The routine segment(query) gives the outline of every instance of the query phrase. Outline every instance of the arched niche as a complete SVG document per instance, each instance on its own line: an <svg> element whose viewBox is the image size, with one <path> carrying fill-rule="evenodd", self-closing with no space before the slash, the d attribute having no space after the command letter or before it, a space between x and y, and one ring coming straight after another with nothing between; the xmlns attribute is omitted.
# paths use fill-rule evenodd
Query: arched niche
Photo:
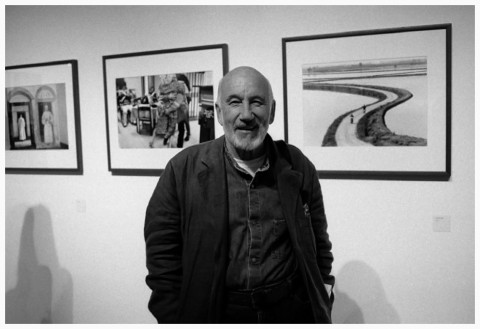
<svg viewBox="0 0 480 329"><path fill-rule="evenodd" d="M10 149L35 148L35 138L33 132L33 107L34 97L29 91L23 88L15 88L7 93L7 110L6 112L8 125L7 127L8 131L7 136L9 140Z"/></svg>

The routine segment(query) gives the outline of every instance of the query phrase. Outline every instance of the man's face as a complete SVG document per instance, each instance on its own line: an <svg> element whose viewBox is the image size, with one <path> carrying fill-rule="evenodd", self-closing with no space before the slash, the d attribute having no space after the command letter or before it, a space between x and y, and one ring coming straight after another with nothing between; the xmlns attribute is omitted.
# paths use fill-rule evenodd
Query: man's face
<svg viewBox="0 0 480 329"><path fill-rule="evenodd" d="M219 123L223 126L226 140L231 150L232 146L238 155L246 152L254 152L262 147L269 126L274 120L275 105L269 87L268 81L256 71L245 69L238 69L225 77L221 86L219 101L216 104Z"/></svg>

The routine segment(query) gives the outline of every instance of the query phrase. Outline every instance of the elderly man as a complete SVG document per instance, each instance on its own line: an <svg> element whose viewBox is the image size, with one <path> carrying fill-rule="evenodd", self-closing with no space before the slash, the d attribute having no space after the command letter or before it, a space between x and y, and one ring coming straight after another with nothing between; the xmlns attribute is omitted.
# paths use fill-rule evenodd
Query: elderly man
<svg viewBox="0 0 480 329"><path fill-rule="evenodd" d="M270 83L261 73L251 67L239 67L226 74L219 84L216 106L217 117L224 130L224 136L212 141L187 148L170 160L159 180L146 211L145 232L148 274L145 282L153 290L148 307L159 323L330 323L334 278L330 273L333 259L321 191L314 166L298 149L281 141L273 141L267 132L275 117L275 104Z"/></svg>

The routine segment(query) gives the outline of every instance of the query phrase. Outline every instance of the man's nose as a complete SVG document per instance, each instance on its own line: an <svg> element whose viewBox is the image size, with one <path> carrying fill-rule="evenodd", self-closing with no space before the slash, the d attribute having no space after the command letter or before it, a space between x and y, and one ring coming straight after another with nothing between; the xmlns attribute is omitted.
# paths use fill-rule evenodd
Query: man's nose
<svg viewBox="0 0 480 329"><path fill-rule="evenodd" d="M240 119L243 120L248 121L253 119L253 113L251 109L250 104L248 101L246 101L242 103L242 105L240 115Z"/></svg>

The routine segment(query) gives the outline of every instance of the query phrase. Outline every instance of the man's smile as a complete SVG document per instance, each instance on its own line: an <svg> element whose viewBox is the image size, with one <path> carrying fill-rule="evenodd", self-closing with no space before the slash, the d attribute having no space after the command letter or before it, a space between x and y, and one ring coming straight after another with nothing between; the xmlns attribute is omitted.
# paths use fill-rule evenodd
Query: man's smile
<svg viewBox="0 0 480 329"><path fill-rule="evenodd" d="M257 129L259 127L255 125L256 126L239 126L235 127L235 130L246 131L252 131Z"/></svg>

